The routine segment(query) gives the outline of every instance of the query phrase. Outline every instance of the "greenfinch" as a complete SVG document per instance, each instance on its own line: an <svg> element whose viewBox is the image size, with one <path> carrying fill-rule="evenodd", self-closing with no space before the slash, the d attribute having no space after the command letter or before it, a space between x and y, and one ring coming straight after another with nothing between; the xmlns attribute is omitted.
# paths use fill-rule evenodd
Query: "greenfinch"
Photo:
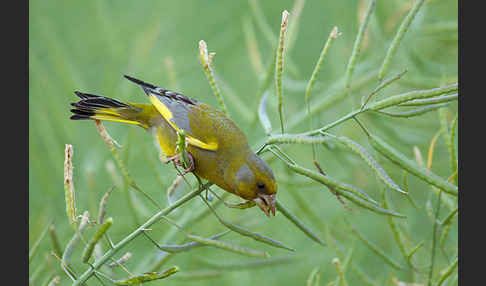
<svg viewBox="0 0 486 286"><path fill-rule="evenodd" d="M157 147L171 160L181 160L177 147L178 133L184 132L187 145L186 149L190 158L190 166L184 172L190 172L215 184L221 188L246 200L251 204L255 204L268 216L275 215L275 204L277 189L277 184L273 173L268 164L252 151L249 146L245 135L237 125L223 113L205 104L176 92L169 91L126 75L124 77L140 86L149 98L150 104L122 102L111 98L74 91L81 100L70 104L76 108L71 110L72 114L71 120L82 120L86 119L112 121L137 125L152 133Z"/></svg>

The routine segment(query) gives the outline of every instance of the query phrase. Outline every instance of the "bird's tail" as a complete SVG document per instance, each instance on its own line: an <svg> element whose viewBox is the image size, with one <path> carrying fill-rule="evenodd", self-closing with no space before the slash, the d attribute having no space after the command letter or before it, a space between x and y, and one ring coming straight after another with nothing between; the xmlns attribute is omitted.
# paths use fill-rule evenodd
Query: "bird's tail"
<svg viewBox="0 0 486 286"><path fill-rule="evenodd" d="M70 110L73 114L69 119L76 120L83 120L87 119L111 121L119 122L138 125L144 128L149 128L148 119L147 115L150 114L151 108L148 104L143 104L125 103L114 99L96 95L75 91L75 93L81 100L70 104L76 108Z"/></svg>

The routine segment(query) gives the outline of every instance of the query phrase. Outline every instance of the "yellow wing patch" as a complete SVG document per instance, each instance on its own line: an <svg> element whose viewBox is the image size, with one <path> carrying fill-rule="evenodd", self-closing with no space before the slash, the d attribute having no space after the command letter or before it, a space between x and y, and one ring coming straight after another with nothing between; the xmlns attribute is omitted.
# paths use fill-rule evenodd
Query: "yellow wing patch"
<svg viewBox="0 0 486 286"><path fill-rule="evenodd" d="M156 96L152 95L149 96L150 101L164 118L176 131L180 130L176 124L170 119L174 118L172 113L166 105L159 100ZM219 145L215 142L206 143L199 140L191 136L187 135L186 134L186 139L190 145L192 145L198 147L202 149L216 151Z"/></svg>

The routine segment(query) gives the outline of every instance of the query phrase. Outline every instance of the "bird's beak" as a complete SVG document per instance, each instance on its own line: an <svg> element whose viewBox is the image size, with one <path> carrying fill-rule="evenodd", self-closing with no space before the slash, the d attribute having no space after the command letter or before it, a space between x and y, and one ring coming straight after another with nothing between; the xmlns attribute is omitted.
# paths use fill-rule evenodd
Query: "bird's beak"
<svg viewBox="0 0 486 286"><path fill-rule="evenodd" d="M275 204L276 194L269 195L263 194L258 194L258 197L253 200L260 209L269 217L271 212L275 217Z"/></svg>

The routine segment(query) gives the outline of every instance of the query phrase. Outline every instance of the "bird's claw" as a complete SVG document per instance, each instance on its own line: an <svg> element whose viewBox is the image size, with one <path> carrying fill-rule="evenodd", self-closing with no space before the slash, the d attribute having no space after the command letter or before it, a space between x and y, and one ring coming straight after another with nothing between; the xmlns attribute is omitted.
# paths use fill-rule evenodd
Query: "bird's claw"
<svg viewBox="0 0 486 286"><path fill-rule="evenodd" d="M173 162L175 168L177 168L177 166L184 166L184 164L182 160L182 156L181 153L176 153L178 154L168 157L165 161L165 163ZM184 175L190 172L194 171L195 167L194 160L193 156L188 152L186 151L187 158L189 159L189 166L186 167L183 171L182 175Z"/></svg>

